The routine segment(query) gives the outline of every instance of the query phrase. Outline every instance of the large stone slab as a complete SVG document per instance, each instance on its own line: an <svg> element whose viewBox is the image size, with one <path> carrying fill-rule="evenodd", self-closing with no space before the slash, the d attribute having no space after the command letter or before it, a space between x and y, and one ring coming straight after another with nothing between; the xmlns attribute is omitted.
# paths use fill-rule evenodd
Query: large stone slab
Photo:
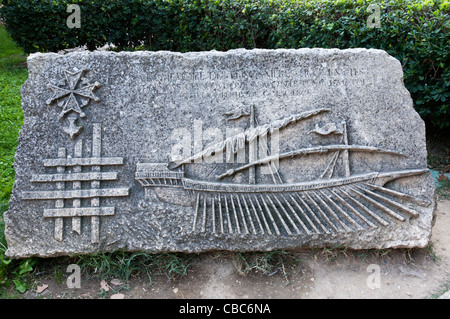
<svg viewBox="0 0 450 319"><path fill-rule="evenodd" d="M264 250L332 246L356 248L421 247L429 243L435 206L433 181L426 166L425 128L403 83L401 63L383 51L362 49L338 50L312 49L282 50L240 50L185 53L159 52L76 52L65 55L51 54L32 54L28 59L29 77L22 89L22 105L25 117L15 159L16 178L9 210L4 216L9 257L47 256L117 250L158 252L165 251L198 252L212 250Z"/></svg>

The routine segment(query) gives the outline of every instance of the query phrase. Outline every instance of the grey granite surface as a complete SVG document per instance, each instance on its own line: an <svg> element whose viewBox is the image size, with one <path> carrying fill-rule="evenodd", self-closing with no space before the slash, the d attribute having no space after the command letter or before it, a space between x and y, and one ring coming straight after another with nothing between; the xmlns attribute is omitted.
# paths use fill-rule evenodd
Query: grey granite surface
<svg viewBox="0 0 450 319"><path fill-rule="evenodd" d="M429 243L435 207L434 184L426 165L425 125L414 109L410 94L404 87L400 62L382 50L350 49L248 50L241 49L225 52L91 52L85 51L66 54L32 54L28 59L29 77L22 89L22 106L25 117L15 158L16 179L9 210L4 214L9 257L53 256L116 250L157 252L170 251L196 252L214 250L238 250L243 251L335 246L354 248L422 247Z"/></svg>

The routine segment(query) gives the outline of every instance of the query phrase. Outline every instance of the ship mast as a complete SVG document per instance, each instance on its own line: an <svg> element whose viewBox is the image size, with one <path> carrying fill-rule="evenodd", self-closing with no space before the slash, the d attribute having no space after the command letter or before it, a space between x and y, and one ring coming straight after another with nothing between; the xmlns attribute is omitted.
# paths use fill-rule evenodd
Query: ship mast
<svg viewBox="0 0 450 319"><path fill-rule="evenodd" d="M350 170L349 155L349 151L350 150L346 149L344 150L343 151L343 161L345 172L345 177L350 177L351 173ZM348 137L346 121L344 121L342 122L343 128L343 141L344 145L348 145Z"/></svg>
<svg viewBox="0 0 450 319"><path fill-rule="evenodd" d="M249 141L249 163L255 162L257 159L257 134L253 139ZM253 166L249 168L249 184L256 184L256 168L257 167ZM255 119L254 104L250 105L250 129L253 129L255 126Z"/></svg>

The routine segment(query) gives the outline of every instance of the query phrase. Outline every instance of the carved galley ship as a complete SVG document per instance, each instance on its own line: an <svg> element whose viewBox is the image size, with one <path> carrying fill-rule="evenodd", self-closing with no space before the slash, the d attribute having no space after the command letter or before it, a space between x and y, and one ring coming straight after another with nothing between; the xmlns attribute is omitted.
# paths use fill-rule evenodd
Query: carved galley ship
<svg viewBox="0 0 450 319"><path fill-rule="evenodd" d="M252 105L249 113L240 113L235 119L245 116L250 116L250 127L242 134L234 136L176 163L142 163L137 165L136 179L146 190L148 196L153 190L159 199L164 200L163 196L158 196L158 192L164 192L165 188L173 188L177 198L185 198L181 201L191 202L195 211L192 221L192 233L208 233L216 235L226 234L292 236L299 235L330 234L342 232L353 232L387 225L393 221L404 222L408 219L418 217L419 213L407 204L411 203L424 206L430 205L429 201L384 186L390 181L425 173L428 169L413 169L352 174L349 156L349 152L377 153L403 157L404 155L393 150L363 145L349 144L346 122L329 123L320 128L318 124L306 134L315 134L325 137L332 135L342 135L340 144L321 145L301 148L278 154L273 154L258 158L258 146L257 139L267 141L267 136L297 122L311 120L331 110L324 108L303 112L263 125L256 126L255 109ZM217 182L193 179L185 176L185 167L207 156L227 150L227 156L234 156L243 146L243 140L248 147L249 162L216 176ZM332 153L330 161L316 180L284 184L276 163L281 160L315 154L323 155ZM257 184L256 167L265 166L270 173L273 183ZM227 183L222 181L242 171L248 171L248 183ZM333 177L339 157L343 157L344 176Z"/></svg>

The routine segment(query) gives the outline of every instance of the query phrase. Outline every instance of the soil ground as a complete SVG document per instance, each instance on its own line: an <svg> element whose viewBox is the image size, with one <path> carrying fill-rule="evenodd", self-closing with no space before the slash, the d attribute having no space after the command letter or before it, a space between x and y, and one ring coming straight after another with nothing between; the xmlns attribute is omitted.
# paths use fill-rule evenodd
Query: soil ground
<svg viewBox="0 0 450 319"><path fill-rule="evenodd" d="M163 276L153 277L151 285L145 276L133 277L126 283L115 285L108 281L110 290L106 291L101 288L100 279L90 279L82 276L80 288L68 289L65 278L57 283L55 276L44 275L35 283L35 287L44 284L49 285L43 292L37 293L34 287L19 298L48 298L55 299L80 298L87 299L108 298L119 293L126 299L173 299L177 298L188 299L214 299L218 298L255 299L339 299L359 299L363 298L378 299L415 299L444 297L449 295L450 279L450 200L439 200L437 208L437 216L432 235L432 241L428 248L420 249L404 249L351 251L342 249L330 250L305 250L292 252L290 261L285 262L269 275L256 271L245 271L236 263L236 259L227 257L227 253L208 253L196 255L191 261L187 275L174 280L169 280Z"/></svg>

